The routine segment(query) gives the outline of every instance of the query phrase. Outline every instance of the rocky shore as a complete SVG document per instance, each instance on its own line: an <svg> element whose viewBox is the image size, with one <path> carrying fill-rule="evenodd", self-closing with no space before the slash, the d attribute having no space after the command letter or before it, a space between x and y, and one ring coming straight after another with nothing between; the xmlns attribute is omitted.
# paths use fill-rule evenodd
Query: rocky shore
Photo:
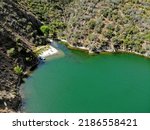
<svg viewBox="0 0 150 130"><path fill-rule="evenodd" d="M89 47L81 46L74 45L70 44L67 40L61 39L60 41L66 45L69 49L78 50L84 51L88 53L89 54L94 54L109 53L129 53L134 54L148 58L150 58L150 52L148 49L145 53L133 51L131 50L125 49L121 48L123 49L115 49L113 48L115 47L111 48L108 46L107 48L107 46L103 49L99 49L95 48L95 49ZM117 47L120 48L122 47Z"/></svg>
<svg viewBox="0 0 150 130"><path fill-rule="evenodd" d="M78 50L85 51L89 53L90 54L99 54L107 52L105 53L109 52L107 53L129 53L138 55L143 56L147 58L150 58L150 51L148 51L144 53L136 52L136 51L119 49L115 50L110 48L105 50L106 49L102 50L98 50L100 49L96 50L97 49L94 50L93 50L90 48L86 47L82 46L84 47L80 46L74 46L70 44L67 43L68 47L68 48Z"/></svg>

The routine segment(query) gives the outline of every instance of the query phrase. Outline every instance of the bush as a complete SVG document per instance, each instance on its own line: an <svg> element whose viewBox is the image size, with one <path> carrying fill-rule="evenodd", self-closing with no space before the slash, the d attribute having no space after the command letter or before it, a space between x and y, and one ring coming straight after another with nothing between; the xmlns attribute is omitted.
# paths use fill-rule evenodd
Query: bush
<svg viewBox="0 0 150 130"><path fill-rule="evenodd" d="M90 29L94 29L96 25L96 21L94 20L90 20L88 24L88 25Z"/></svg>
<svg viewBox="0 0 150 130"><path fill-rule="evenodd" d="M114 35L112 30L106 30L108 31L104 32L104 36L110 39L110 37L111 39Z"/></svg>
<svg viewBox="0 0 150 130"><path fill-rule="evenodd" d="M145 35L144 38L149 41L150 41L150 33L149 33Z"/></svg>
<svg viewBox="0 0 150 130"><path fill-rule="evenodd" d="M21 75L23 72L23 71L22 67L21 67L17 65L18 66L14 67L14 71L17 75Z"/></svg>
<svg viewBox="0 0 150 130"><path fill-rule="evenodd" d="M14 56L15 54L15 48L11 48L8 50L7 51L8 56Z"/></svg>
<svg viewBox="0 0 150 130"><path fill-rule="evenodd" d="M40 28L40 29L46 37L47 35L48 37L50 29L49 26L46 25L42 25Z"/></svg>
<svg viewBox="0 0 150 130"><path fill-rule="evenodd" d="M96 35L92 33L93 34L89 34L88 37L89 42L90 41L94 41L96 39Z"/></svg>

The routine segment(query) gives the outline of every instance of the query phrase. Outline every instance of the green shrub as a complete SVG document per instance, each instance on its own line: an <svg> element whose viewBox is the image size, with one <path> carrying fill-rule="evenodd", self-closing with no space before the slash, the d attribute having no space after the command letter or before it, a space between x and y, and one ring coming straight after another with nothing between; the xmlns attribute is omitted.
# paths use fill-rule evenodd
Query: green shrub
<svg viewBox="0 0 150 130"><path fill-rule="evenodd" d="M109 38L109 39L113 37L113 35L114 35L112 30L107 30L106 33L105 31L103 35L108 38Z"/></svg>
<svg viewBox="0 0 150 130"><path fill-rule="evenodd" d="M14 71L17 75L21 75L23 72L23 71L22 67L21 67L17 65L17 66L14 67Z"/></svg>
<svg viewBox="0 0 150 130"><path fill-rule="evenodd" d="M94 34L89 34L88 37L89 41L94 41L96 39L96 35Z"/></svg>
<svg viewBox="0 0 150 130"><path fill-rule="evenodd" d="M96 21L94 20L90 20L88 24L88 25L90 29L94 29L96 25Z"/></svg>
<svg viewBox="0 0 150 130"><path fill-rule="evenodd" d="M150 41L150 33L149 33L145 35L144 38L149 41Z"/></svg>
<svg viewBox="0 0 150 130"><path fill-rule="evenodd" d="M15 48L11 48L8 50L7 51L8 56L14 56L15 54Z"/></svg>
<svg viewBox="0 0 150 130"><path fill-rule="evenodd" d="M46 25L42 25L40 28L40 29L46 37L47 35L48 37L50 29L49 26Z"/></svg>

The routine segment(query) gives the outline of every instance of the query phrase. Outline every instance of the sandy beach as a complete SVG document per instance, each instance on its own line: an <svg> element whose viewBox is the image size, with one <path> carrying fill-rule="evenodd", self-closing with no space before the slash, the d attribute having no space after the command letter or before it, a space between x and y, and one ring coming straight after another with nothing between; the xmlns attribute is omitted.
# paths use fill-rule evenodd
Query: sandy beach
<svg viewBox="0 0 150 130"><path fill-rule="evenodd" d="M51 46L49 46L51 47L47 50L43 52L39 55L39 57L44 58L49 57L47 56L53 55L59 52L58 51L58 50Z"/></svg>

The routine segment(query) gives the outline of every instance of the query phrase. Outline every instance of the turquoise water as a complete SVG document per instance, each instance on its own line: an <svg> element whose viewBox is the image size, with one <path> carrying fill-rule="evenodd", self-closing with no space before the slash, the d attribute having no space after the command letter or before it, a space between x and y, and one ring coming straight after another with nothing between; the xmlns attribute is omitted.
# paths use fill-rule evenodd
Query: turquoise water
<svg viewBox="0 0 150 130"><path fill-rule="evenodd" d="M130 54L105 54L90 56L84 52L68 50L67 48L62 45L59 45L59 48L64 51L64 55L59 57L59 56L48 60L45 64L40 65L37 70L34 71L31 77L28 78L23 86L25 99L24 100L25 104L24 105L25 112L57 112L55 113L63 112L68 113L73 112L86 112L90 113L99 112L140 112L144 113L146 112L150 112L150 60L145 58Z"/></svg>

